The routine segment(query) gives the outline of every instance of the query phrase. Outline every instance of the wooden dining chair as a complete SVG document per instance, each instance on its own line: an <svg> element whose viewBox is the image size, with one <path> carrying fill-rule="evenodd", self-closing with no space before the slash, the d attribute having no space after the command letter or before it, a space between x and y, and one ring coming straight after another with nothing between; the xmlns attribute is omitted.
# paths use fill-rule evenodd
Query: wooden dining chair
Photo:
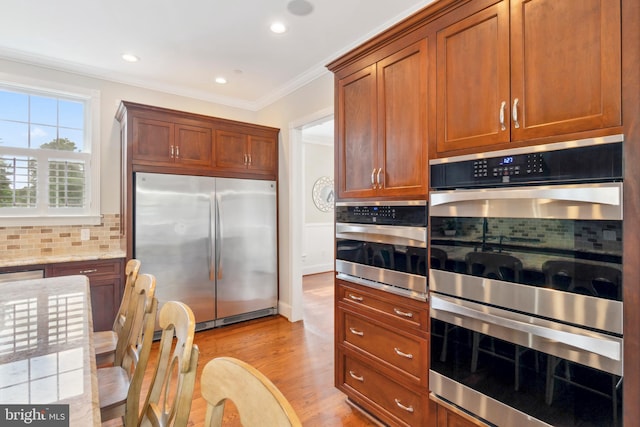
<svg viewBox="0 0 640 427"><path fill-rule="evenodd" d="M126 320L126 316L130 298L136 281L141 264L140 260L132 259L126 263L125 272L125 282L122 299L111 330L94 332L94 346L97 366L113 365L120 363L123 355L124 346L116 352L117 345L119 336L123 331Z"/></svg>
<svg viewBox="0 0 640 427"><path fill-rule="evenodd" d="M99 400L102 422L124 416L124 427L137 427L140 419L140 399L143 380L151 349L155 325L158 302L155 296L156 278L151 274L140 274L137 279L129 303L125 324L125 328L131 330L129 334L122 334L118 340L118 345L125 345L125 352L120 363L114 366L97 369ZM124 344L119 343L124 340Z"/></svg>
<svg viewBox="0 0 640 427"><path fill-rule="evenodd" d="M246 427L279 426L303 426L289 402L269 379L252 366L240 360L230 357L219 357L208 362L203 371L201 378L201 394L207 402L207 409L205 417L205 427L217 427L222 425L225 404L227 400L232 401L238 411L242 425Z"/></svg>
<svg viewBox="0 0 640 427"><path fill-rule="evenodd" d="M195 330L195 319L192 311L186 304L175 301L168 301L162 307L159 314L159 324L162 330L157 362L151 381L148 394L143 406L141 426L168 427L184 427L188 423L196 377L197 364L199 355L198 346L193 343Z"/></svg>

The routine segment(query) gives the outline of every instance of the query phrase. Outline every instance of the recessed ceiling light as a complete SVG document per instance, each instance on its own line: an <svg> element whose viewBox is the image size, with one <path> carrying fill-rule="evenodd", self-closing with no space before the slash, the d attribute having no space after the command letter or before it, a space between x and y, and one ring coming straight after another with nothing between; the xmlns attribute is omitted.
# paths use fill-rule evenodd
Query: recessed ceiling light
<svg viewBox="0 0 640 427"><path fill-rule="evenodd" d="M222 77L216 77L215 80L216 83L221 84L226 84L227 82L226 78Z"/></svg>
<svg viewBox="0 0 640 427"><path fill-rule="evenodd" d="M124 53L126 54L122 54L122 59L128 62L138 62L140 58L135 55L128 53Z"/></svg>
<svg viewBox="0 0 640 427"><path fill-rule="evenodd" d="M270 29L273 33L280 34L281 34L287 31L287 29L285 25L283 23L279 22L275 22L271 24Z"/></svg>

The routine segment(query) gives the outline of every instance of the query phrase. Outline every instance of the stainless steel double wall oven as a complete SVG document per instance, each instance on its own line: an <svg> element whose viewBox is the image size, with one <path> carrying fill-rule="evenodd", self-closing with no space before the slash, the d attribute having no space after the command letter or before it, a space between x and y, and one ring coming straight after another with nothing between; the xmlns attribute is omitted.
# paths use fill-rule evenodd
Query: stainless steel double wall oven
<svg viewBox="0 0 640 427"><path fill-rule="evenodd" d="M622 135L431 161L430 168L432 192L430 196L430 266L429 277L431 329L430 390L438 398L454 404L490 425L507 426L619 426L622 422L623 293L622 288L622 198L623 192Z"/></svg>
<svg viewBox="0 0 640 427"><path fill-rule="evenodd" d="M345 202L336 202L336 272L338 278L420 300L427 301L427 204L425 200L417 201Z"/></svg>

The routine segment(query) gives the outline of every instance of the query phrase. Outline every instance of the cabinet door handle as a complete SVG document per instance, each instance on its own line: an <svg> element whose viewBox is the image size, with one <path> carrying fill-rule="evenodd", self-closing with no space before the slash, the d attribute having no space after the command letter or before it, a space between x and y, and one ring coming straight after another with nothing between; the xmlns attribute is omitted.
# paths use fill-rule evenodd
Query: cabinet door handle
<svg viewBox="0 0 640 427"><path fill-rule="evenodd" d="M252 164L252 159L251 154L247 154L248 164L250 167Z"/></svg>
<svg viewBox="0 0 640 427"><path fill-rule="evenodd" d="M349 328L349 329L352 334L359 336L364 336L364 332L358 330L352 327Z"/></svg>
<svg viewBox="0 0 640 427"><path fill-rule="evenodd" d="M375 174L376 168L373 168L371 174L371 185L373 189L376 189L375 180Z"/></svg>
<svg viewBox="0 0 640 427"><path fill-rule="evenodd" d="M407 406L403 405L399 399L395 398L395 402L397 406L406 411L412 413L414 412L414 410L412 406Z"/></svg>
<svg viewBox="0 0 640 427"><path fill-rule="evenodd" d="M354 294L349 294L349 298L352 300L360 302L362 302L364 298L360 296L352 295Z"/></svg>
<svg viewBox="0 0 640 427"><path fill-rule="evenodd" d="M174 156L174 147L172 144L170 147L170 158L172 158L173 160Z"/></svg>
<svg viewBox="0 0 640 427"><path fill-rule="evenodd" d="M179 146L175 146L176 153L175 157L178 158L179 158L180 154L179 153Z"/></svg>
<svg viewBox="0 0 640 427"><path fill-rule="evenodd" d="M379 168L377 173L376 176L377 186L378 188L382 188L382 186L380 180L380 175L382 171L382 168Z"/></svg>
<svg viewBox="0 0 640 427"><path fill-rule="evenodd" d="M363 382L364 382L364 380L363 376L360 376L355 373L355 372L350 370L349 373L352 378L358 381Z"/></svg>
<svg viewBox="0 0 640 427"><path fill-rule="evenodd" d="M413 355L409 353L405 353L400 350L396 347L395 346L394 350L396 353L398 355L405 358L409 359L413 359Z"/></svg>
<svg viewBox="0 0 640 427"><path fill-rule="evenodd" d="M409 312L405 312L397 308L392 309L394 310L394 311L397 315L409 318L411 318L413 317L413 313Z"/></svg>
<svg viewBox="0 0 640 427"><path fill-rule="evenodd" d="M94 269L81 270L79 273L80 274L87 274L97 272L97 269L94 268Z"/></svg>
<svg viewBox="0 0 640 427"><path fill-rule="evenodd" d="M500 127L502 131L506 130L505 121L505 115L506 101L502 101L500 109L499 118L500 123Z"/></svg>
<svg viewBox="0 0 640 427"><path fill-rule="evenodd" d="M517 110L519 99L517 98L516 97L513 103L512 116L514 122L514 126L516 129L520 127L518 120L518 110Z"/></svg>

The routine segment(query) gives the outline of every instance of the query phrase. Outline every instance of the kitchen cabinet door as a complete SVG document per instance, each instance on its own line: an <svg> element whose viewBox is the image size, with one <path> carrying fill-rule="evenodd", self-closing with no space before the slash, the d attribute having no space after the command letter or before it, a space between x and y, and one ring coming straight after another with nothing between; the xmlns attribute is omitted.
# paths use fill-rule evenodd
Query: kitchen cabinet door
<svg viewBox="0 0 640 427"><path fill-rule="evenodd" d="M336 141L336 173L339 198L370 197L375 196L375 174L378 165L377 136L376 65L371 65L338 81L337 86L337 113L338 141Z"/></svg>
<svg viewBox="0 0 640 427"><path fill-rule="evenodd" d="M261 173L275 176L277 167L277 156L278 152L277 143L278 145L277 137L270 136L268 137L256 135L248 135L248 151L249 159L248 169L252 172L257 173Z"/></svg>
<svg viewBox="0 0 640 427"><path fill-rule="evenodd" d="M427 40L421 40L397 52L338 81L337 86L337 116L338 136L336 156L339 198L361 198L387 196L412 196L419 197L427 194L428 189L426 167L428 160L426 108L427 110Z"/></svg>
<svg viewBox="0 0 640 427"><path fill-rule="evenodd" d="M511 100L512 112L511 139L515 141L597 129L621 125L621 63L620 0L511 0ZM513 107L517 99L517 110Z"/></svg>
<svg viewBox="0 0 640 427"><path fill-rule="evenodd" d="M411 195L415 196L426 195L428 190L427 170L428 160L427 129L427 40L422 40L384 59L377 64L378 137L378 166L382 171L376 173L376 181L380 195L389 196Z"/></svg>
<svg viewBox="0 0 640 427"><path fill-rule="evenodd" d="M174 149L174 161L184 166L211 167L213 150L212 145L213 141L211 128L175 123L175 139L176 143Z"/></svg>
<svg viewBox="0 0 640 427"><path fill-rule="evenodd" d="M437 152L443 152L473 147L479 147L508 142L510 138L509 129L509 102L510 98L509 75L509 14L508 1L501 1L440 30L437 34L437 105L436 109L437 121Z"/></svg>
<svg viewBox="0 0 640 427"><path fill-rule="evenodd" d="M223 170L256 174L274 177L277 175L277 134L263 135L256 135L234 131L220 130L216 130L216 141L215 145L216 149L216 169Z"/></svg>
<svg viewBox="0 0 640 427"><path fill-rule="evenodd" d="M142 117L134 116L131 123L133 135L133 161L138 164L146 164L172 166L175 141L175 132L174 123L167 121Z"/></svg>

